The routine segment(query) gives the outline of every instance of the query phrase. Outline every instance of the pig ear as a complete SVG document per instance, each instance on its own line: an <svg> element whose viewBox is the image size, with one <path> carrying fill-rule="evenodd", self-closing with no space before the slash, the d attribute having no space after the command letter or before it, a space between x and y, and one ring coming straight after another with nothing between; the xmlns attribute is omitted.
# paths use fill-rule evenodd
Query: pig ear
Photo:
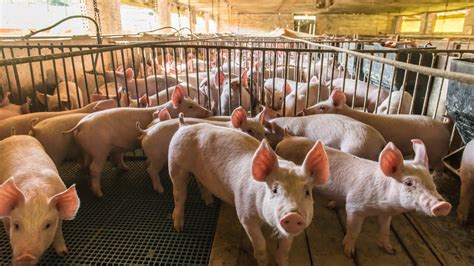
<svg viewBox="0 0 474 266"><path fill-rule="evenodd" d="M22 114L26 114L30 113L30 109L29 108L31 104L32 101L31 100L29 97L26 97L26 101L21 107Z"/></svg>
<svg viewBox="0 0 474 266"><path fill-rule="evenodd" d="M242 124L247 121L247 115L245 109L241 106L240 106L234 110L231 115L231 122L233 127L236 128L241 128Z"/></svg>
<svg viewBox="0 0 474 266"><path fill-rule="evenodd" d="M36 97L41 104L45 105L46 103L47 94L46 96L44 93L41 93L37 91L36 92Z"/></svg>
<svg viewBox="0 0 474 266"><path fill-rule="evenodd" d="M331 98L334 106L338 108L342 107L345 104L346 100L345 94L340 90L338 89L334 89L331 95Z"/></svg>
<svg viewBox="0 0 474 266"><path fill-rule="evenodd" d="M284 95L287 95L291 93L292 91L292 89L289 83L287 81L284 87L285 92L286 94Z"/></svg>
<svg viewBox="0 0 474 266"><path fill-rule="evenodd" d="M65 191L57 194L53 196L49 199L49 205L55 206L58 210L60 214L61 219L66 220L73 220L78 210L80 205L80 201L76 190L75 185L73 185Z"/></svg>
<svg viewBox="0 0 474 266"><path fill-rule="evenodd" d="M145 95L141 96L139 100L140 104L144 105L142 106L147 106L149 102L149 98L147 94L143 94Z"/></svg>
<svg viewBox="0 0 474 266"><path fill-rule="evenodd" d="M134 72L132 68L127 68L126 73L126 80L128 81L134 78Z"/></svg>
<svg viewBox="0 0 474 266"><path fill-rule="evenodd" d="M324 184L328 181L329 177L329 163L327 155L324 148L324 145L318 140L313 147L308 153L302 165L306 173L314 183L316 185L320 185Z"/></svg>
<svg viewBox="0 0 474 266"><path fill-rule="evenodd" d="M163 108L158 114L159 120L161 121L170 120L171 118L170 114L167 108Z"/></svg>
<svg viewBox="0 0 474 266"><path fill-rule="evenodd" d="M225 76L223 72L221 71L217 71L215 77L215 83L217 87L219 83L220 85L221 86L222 86L224 82L225 78ZM218 72L220 73L217 73Z"/></svg>
<svg viewBox="0 0 474 266"><path fill-rule="evenodd" d="M310 83L319 83L319 80L317 76L314 76L310 79Z"/></svg>
<svg viewBox="0 0 474 266"><path fill-rule="evenodd" d="M242 73L241 78L242 86L244 87L248 87L248 80L247 73L247 69L245 69Z"/></svg>
<svg viewBox="0 0 474 266"><path fill-rule="evenodd" d="M255 180L261 182L266 181L268 177L273 170L278 167L278 160L276 155L270 146L267 140L266 139L262 140L262 141L254 155L252 162L252 174Z"/></svg>
<svg viewBox="0 0 474 266"><path fill-rule="evenodd" d="M412 139L411 141L413 145L413 149L415 152L415 156L414 161L418 164L423 165L425 168L429 169L429 165L428 158L425 145L424 144L420 139Z"/></svg>
<svg viewBox="0 0 474 266"><path fill-rule="evenodd" d="M13 177L11 177L0 186L0 217L8 217L13 209L19 204L25 201L24 194L19 190L14 181Z"/></svg>
<svg viewBox="0 0 474 266"><path fill-rule="evenodd" d="M6 92L6 94L5 92L2 100L0 103L0 107L7 105L10 103L9 98L10 92Z"/></svg>
<svg viewBox="0 0 474 266"><path fill-rule="evenodd" d="M116 108L117 106L117 104L115 100L111 99L106 99L108 100L103 100L97 101L93 109L95 111L108 110L106 109Z"/></svg>
<svg viewBox="0 0 474 266"><path fill-rule="evenodd" d="M381 153L379 157L379 164L380 168L385 176L389 176L398 179L402 170L403 166L403 156L399 149L390 141L385 147Z"/></svg>
<svg viewBox="0 0 474 266"><path fill-rule="evenodd" d="M184 89L180 86L179 85L175 87L175 89L172 94L171 99L172 103L174 108L177 108L181 103L184 99L185 95L185 93Z"/></svg>

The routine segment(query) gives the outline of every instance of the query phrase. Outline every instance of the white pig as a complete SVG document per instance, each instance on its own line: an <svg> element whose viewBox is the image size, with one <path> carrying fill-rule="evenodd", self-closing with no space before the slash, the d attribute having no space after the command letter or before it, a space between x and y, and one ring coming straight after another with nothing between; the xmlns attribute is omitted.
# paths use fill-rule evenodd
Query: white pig
<svg viewBox="0 0 474 266"><path fill-rule="evenodd" d="M74 219L80 204L74 184L67 190L54 164L45 152L40 143L31 136L13 136L0 142L0 193L0 216L2 220L12 248L12 264L25 265L36 264L47 249L52 244L58 256L67 256L68 250L62 233L62 221Z"/></svg>
<svg viewBox="0 0 474 266"><path fill-rule="evenodd" d="M187 193L187 186L191 173L195 176L198 182L208 191L227 203L235 206L238 217L254 248L254 255L259 265L268 265L266 242L261 230L263 224L269 225L279 239L279 246L276 257L277 265L288 265L288 256L294 236L299 234L311 223L313 216L313 202L311 190L316 184L324 184L329 176L328 161L322 144L318 142L308 153L302 166L297 166L291 162L278 158L265 139L260 144L255 138L236 130L204 124L181 126L172 139L170 144L169 157L169 171L173 186L173 192L175 207L172 215L175 231L182 232L184 225L184 209Z"/></svg>
<svg viewBox="0 0 474 266"><path fill-rule="evenodd" d="M30 130L31 121L36 118L40 121L53 117L70 114L77 113L89 113L108 109L113 108L117 106L115 100L105 100L103 101L93 102L82 108L68 111L56 112L39 112L27 114L19 116L11 117L7 119L0 121L0 140L9 137L13 128L17 136L18 135L27 135Z"/></svg>
<svg viewBox="0 0 474 266"><path fill-rule="evenodd" d="M389 114L409 114L412 101L413 98L412 98L411 94L405 91L393 91L391 95L391 97L387 97L379 106L376 113L379 114L387 114L387 110ZM400 108L400 111L398 112L400 101L402 101ZM390 99L390 106L388 109L389 101Z"/></svg>
<svg viewBox="0 0 474 266"><path fill-rule="evenodd" d="M36 91L36 96L39 102L47 107L47 111L53 111L70 110L77 109L84 105L81 89L73 82L60 82L57 89L55 90L53 95L50 95Z"/></svg>
<svg viewBox="0 0 474 266"><path fill-rule="evenodd" d="M285 84L284 79L277 78L274 83L272 78L265 81L264 85L265 101L265 105L270 107L274 110L280 110L282 106L283 102L283 98L288 95L293 91L292 87L288 81ZM275 88L272 87L275 82Z"/></svg>
<svg viewBox="0 0 474 266"><path fill-rule="evenodd" d="M5 93L2 101L0 101L0 120L3 120L11 117L29 113L29 107L31 103L31 99L27 96L26 101L23 105L18 105L10 103L9 98L10 92L6 92L8 93Z"/></svg>
<svg viewBox="0 0 474 266"><path fill-rule="evenodd" d="M141 106L146 107L144 106L152 107L167 102L170 97L177 86L180 86L184 90L188 92L187 84L178 84L160 92L151 96L143 95L139 100ZM188 96L195 100L195 102L198 102L201 106L205 107L207 104L207 96L195 87L189 84L189 91Z"/></svg>
<svg viewBox="0 0 474 266"><path fill-rule="evenodd" d="M136 128L136 121L143 125L147 125L152 122L154 113L164 108L168 109L170 116L176 118L181 111L191 117L198 117L203 118L209 116L209 111L203 108L186 96L185 91L178 88L173 93L170 101L157 107L145 108L117 108L96 113L91 114L85 117L74 127L63 133L69 133L74 132L75 141L79 145L84 156L84 165L89 168L91 179L91 187L94 194L98 197L103 197L100 185L100 177L107 157L110 153L113 163L121 170L129 170L123 160L123 153L134 150L140 147L138 139L140 135Z"/></svg>
<svg viewBox="0 0 474 266"><path fill-rule="evenodd" d="M332 81L332 88L342 90L344 86L344 93L346 96L346 103L348 106L352 106L352 102L354 99L354 107L364 107L364 103L365 99L367 93L366 107L369 112L374 112L377 102L379 107L383 101L387 98L389 94L389 89L381 88L379 93L378 87L360 80L357 80L357 89L355 89L356 81L355 79L345 79L345 83L343 78L339 78ZM367 86L369 86L368 89L368 94L367 91Z"/></svg>
<svg viewBox="0 0 474 266"><path fill-rule="evenodd" d="M137 78L135 81L134 74L135 76L133 69L129 68L125 71L125 74L121 73L116 73L119 78L117 81L121 83L122 89L121 93L127 93L128 90L128 95L133 98L137 98L148 92L149 94L159 92L171 86L177 85L178 81L175 75L167 75L166 77L163 75L156 75L149 76L145 78Z"/></svg>
<svg viewBox="0 0 474 266"><path fill-rule="evenodd" d="M320 100L324 100L328 98L330 94L329 88L323 84L320 88L318 79L314 76L310 81L309 92L307 83L299 83L298 90L294 90L286 96L284 106L282 106L282 111L283 116L295 116L299 114L307 106L315 105L318 101L318 97L320 94ZM283 112L284 108L284 114Z"/></svg>
<svg viewBox="0 0 474 266"><path fill-rule="evenodd" d="M233 111L235 109L241 106L246 110L249 110L251 107L251 96L250 94L247 76L247 71L245 70L242 74L241 81L240 83L239 78L226 79L221 90L220 102L221 106L221 115L230 115Z"/></svg>
<svg viewBox="0 0 474 266"><path fill-rule="evenodd" d="M457 218L459 223L463 224L467 222L469 213L470 205L474 192L474 140L471 140L466 146L464 150L462 159L460 172L461 186L459 205L457 209Z"/></svg>
<svg viewBox="0 0 474 266"><path fill-rule="evenodd" d="M47 119L39 122L35 119L32 120L30 135L36 138L42 145L47 153L52 159L56 166L60 166L65 159L76 159L80 156L80 151L74 140L74 137L70 134L63 134L62 132L74 127L78 122L88 114L84 113L78 113L74 114L64 115Z"/></svg>
<svg viewBox="0 0 474 266"><path fill-rule="evenodd" d="M371 216L378 216L379 232L377 239L377 244L390 254L395 254L396 250L391 245L389 236L390 230L390 224L392 216L406 212L417 211L429 216L447 216L451 209L451 204L445 201L437 191L428 167L428 159L425 146L421 140L415 139L411 141L416 155L414 160L404 160L403 156L396 146L390 142L380 154L378 162L355 157L349 154L330 148L326 149L330 165L330 177L326 185L316 186L316 192L326 196L338 205L344 202L347 215L347 231L343 241L345 255L350 256L354 255L355 243L365 218ZM276 148L277 154L298 164L303 162L304 154L314 145L314 141L299 137L290 137L285 138Z"/></svg>
<svg viewBox="0 0 474 266"><path fill-rule="evenodd" d="M426 116L418 115L408 115L404 114L396 115L380 115L362 112L351 109L346 103L346 98L343 92L339 90L334 90L328 100L317 104L303 112L306 114L311 114L326 113L339 114L347 116L372 126L382 134L387 141L391 141L401 150L404 155L409 155L414 152L409 144L411 139L421 139L427 146L428 156L430 159L430 167L435 168L438 170L442 168L442 159L447 153L449 145L450 133L445 125L441 122Z"/></svg>
<svg viewBox="0 0 474 266"><path fill-rule="evenodd" d="M266 137L270 140L272 147L276 147L279 141L284 137L284 128L291 134L297 136L303 136L315 141L319 139L326 145L333 148L338 149L357 156L373 160L377 159L378 155L387 142L379 132L370 126L345 116L337 115L315 115L303 117L283 117L275 118L275 116L264 114L269 122L265 122L264 126L268 129Z"/></svg>
<svg viewBox="0 0 474 266"><path fill-rule="evenodd" d="M161 184L159 174L166 165L168 158L169 142L179 127L179 122L177 118L172 120L158 123L152 127L150 127L146 130L141 130L139 125L136 126L140 131L142 135L140 137L142 147L147 158L148 173L152 181L154 190L161 193L163 192L163 188ZM265 133L262 125L263 121L255 121L251 119L247 119L247 114L244 108L240 107L233 111L232 115L229 122L213 121L205 119L186 118L186 124L208 123L213 125L237 129L254 137L259 140L263 139ZM160 121L166 120L166 114L160 114Z"/></svg>

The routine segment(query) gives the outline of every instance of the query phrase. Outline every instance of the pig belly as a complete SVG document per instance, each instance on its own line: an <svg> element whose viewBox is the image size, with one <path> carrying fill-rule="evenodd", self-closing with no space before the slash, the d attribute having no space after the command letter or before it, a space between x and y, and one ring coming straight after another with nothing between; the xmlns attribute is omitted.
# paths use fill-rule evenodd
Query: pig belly
<svg viewBox="0 0 474 266"><path fill-rule="evenodd" d="M218 173L213 171L212 170L210 174L209 171L201 171L197 170L195 174L193 174L198 182L203 186L210 192L221 200L233 206L234 206L234 196L232 192L218 177Z"/></svg>

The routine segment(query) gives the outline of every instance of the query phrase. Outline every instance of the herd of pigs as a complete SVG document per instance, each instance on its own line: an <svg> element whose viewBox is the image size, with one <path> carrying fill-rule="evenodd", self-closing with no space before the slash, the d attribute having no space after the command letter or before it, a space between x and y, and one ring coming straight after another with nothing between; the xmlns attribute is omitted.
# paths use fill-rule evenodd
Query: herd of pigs
<svg viewBox="0 0 474 266"><path fill-rule="evenodd" d="M391 255L396 253L389 240L391 216L414 210L429 216L447 216L452 208L437 191L429 170L442 171L442 159L448 152L450 133L446 124L426 116L408 115L412 99L409 93L390 92L359 80L337 78L332 80L332 91L326 86L332 77L341 77L340 68L329 71L306 73L308 83L293 81L291 75L285 78L267 77L261 95L253 95L248 85L256 79L245 70L237 67L228 70L225 63L221 71L211 70L211 79L202 78L200 85L192 78L202 74L186 76L187 84L170 76L165 82L147 65L148 77L136 78L132 68L102 72L106 83L95 91L91 103L82 107L82 95L73 82L61 82L56 90L62 96L37 93L37 98L50 111L29 113L30 98L21 106L10 103L6 92L0 105L0 214L13 251L13 264L35 264L51 244L60 257L69 253L62 232L62 221L75 218L80 202L74 185L66 189L57 169L65 160L78 160L85 171L89 172L91 191L98 197L103 197L100 178L108 157L121 170L129 170L123 159L124 153L142 148L147 158L147 168L153 190L166 194L160 180L160 172L167 166L172 183L175 206L172 216L175 230L179 232L184 229L184 209L189 178L192 174L198 182L202 198L206 204L211 204L214 196L234 206L239 220L251 241L258 265L268 265L269 259L261 227L268 224L279 239L276 261L279 265L287 265L293 237L299 234L313 221L313 191L330 199L329 208L344 206L347 214L347 231L343 241L343 250L348 257L353 255L356 240L366 217L377 216L379 225L377 244ZM459 222L466 222L474 186L474 144L471 140L465 149L461 170L461 200L457 211ZM248 110L259 108L256 117L248 117ZM251 97L264 99L264 105L260 105ZM367 108L367 113L348 106ZM148 95L155 88L159 88L158 94Z"/></svg>

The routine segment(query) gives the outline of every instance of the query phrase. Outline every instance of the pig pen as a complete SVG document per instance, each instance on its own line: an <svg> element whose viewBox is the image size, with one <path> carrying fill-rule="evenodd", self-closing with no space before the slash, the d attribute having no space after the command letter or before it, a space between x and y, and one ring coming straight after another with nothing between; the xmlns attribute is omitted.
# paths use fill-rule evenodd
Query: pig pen
<svg viewBox="0 0 474 266"><path fill-rule="evenodd" d="M331 89L336 78L342 79L341 90L346 91L346 82L352 77L356 84L364 82L364 87L374 86L378 96L386 88L388 105L393 98L392 93L398 91L409 91L413 98L409 103L408 113L426 115L440 120L445 113L446 88L449 79L474 84L473 75L458 75L448 72L450 59L472 57L474 50L411 49L365 50L360 48L371 41L339 41L319 39L302 41L289 38L264 38L231 36L227 37L129 43L124 45L22 44L0 46L0 97L10 91L13 103L23 103L27 96L32 98L32 111L48 110L48 100L41 104L36 94L52 94L62 81L72 81L76 86L67 87L67 101L59 101L59 109L71 106L71 92L82 90L79 106L87 104L102 85L105 89L100 94L106 98L114 98L119 106L137 106L150 104L139 100L140 90L150 97L160 91L159 85L146 82L141 90L137 85L148 67L153 75L162 75L166 89L173 79L185 82L188 95L192 85L211 84L217 75L232 76L242 82L242 74L247 70L251 103L246 108L251 117L258 113L260 103L275 107L276 80L293 81L296 93L305 89L303 107L310 106L309 94L317 94L316 103L322 100L321 88L326 84ZM200 198L196 183L192 182L187 201L185 229L183 233L174 232L171 216L173 205L170 181L165 168L161 175L165 191L164 195L155 193L147 176L145 158L139 149L125 157L130 170L123 173L108 163L101 179L106 195L101 199L96 199L88 188L86 175L75 162L68 161L58 169L66 185L77 184L82 204L76 219L64 223L65 238L69 245L70 253L66 258L57 257L51 248L42 259L40 264L94 264L101 263L124 264L234 265L255 264L252 247L238 221L233 207L216 202L208 208ZM412 213L397 216L392 220L391 239L397 251L396 255L387 255L372 241L377 230L375 219L368 219L356 244L356 256L351 259L344 256L341 243L345 230L345 214L343 210L330 210L325 208L326 200L316 196L315 215L312 225L301 235L295 239L290 257L290 265L354 265L393 264L468 265L474 263L473 247L474 231L472 214L467 227L462 228L455 223L455 211L447 218L428 218ZM458 180L446 174L436 180L440 192L456 207L459 188ZM120 82L115 75L108 81L106 72L121 67L134 69L134 77L123 84L122 93L128 97L132 94L139 96L123 102L118 96ZM0 235L0 263L10 263L10 249L7 237L3 231ZM351 101L351 108L368 111L369 95L367 89L361 105L357 106L355 96ZM197 102L211 110L211 97L203 98L198 93ZM319 74L316 91L310 89L310 78ZM451 149L461 146L454 128ZM269 98L265 94L265 80L273 80ZM216 110L218 116L225 112L222 102L218 98ZM297 113L301 103L296 102L290 109ZM341 49L349 44L357 45L355 50ZM429 58L428 67L421 67L424 58ZM268 246L273 253L277 243L273 241ZM389 59L397 59L401 53L405 56L404 62ZM218 82L216 88L220 93L225 87ZM382 103L377 96L374 109ZM282 115L288 115L283 101ZM400 113L402 109L401 100L396 112ZM397 74L401 79L401 83L395 81ZM62 98L59 92L55 97Z"/></svg>

